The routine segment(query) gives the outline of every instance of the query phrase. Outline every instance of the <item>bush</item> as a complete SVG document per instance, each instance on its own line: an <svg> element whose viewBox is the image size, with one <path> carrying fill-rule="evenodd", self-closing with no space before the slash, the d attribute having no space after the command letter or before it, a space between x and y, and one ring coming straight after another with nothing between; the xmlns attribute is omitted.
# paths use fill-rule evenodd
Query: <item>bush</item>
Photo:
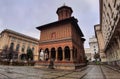
<svg viewBox="0 0 120 79"><path fill-rule="evenodd" d="M3 65L9 65L9 61L0 61L0 64Z"/></svg>
<svg viewBox="0 0 120 79"><path fill-rule="evenodd" d="M24 66L26 64L23 62L14 61L13 63L12 61L12 65L15 66Z"/></svg>
<svg viewBox="0 0 120 79"><path fill-rule="evenodd" d="M28 65L30 66L34 66L35 64L35 62L33 61L28 61Z"/></svg>
<svg viewBox="0 0 120 79"><path fill-rule="evenodd" d="M23 61L13 61L12 63L8 61L0 61L0 64L3 65L7 65L20 66L34 66L35 64L35 62L33 61L27 61L29 62L25 61L27 62Z"/></svg>

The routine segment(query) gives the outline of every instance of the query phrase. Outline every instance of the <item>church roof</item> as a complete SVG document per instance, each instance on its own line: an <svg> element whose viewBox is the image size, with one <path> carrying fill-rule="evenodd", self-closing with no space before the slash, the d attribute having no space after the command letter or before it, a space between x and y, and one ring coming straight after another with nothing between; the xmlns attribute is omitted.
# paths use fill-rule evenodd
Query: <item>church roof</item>
<svg viewBox="0 0 120 79"><path fill-rule="evenodd" d="M21 33L8 29L4 29L6 30L3 30L0 34L5 33L13 34L21 37L33 40L37 42L40 41L38 39L31 37Z"/></svg>
<svg viewBox="0 0 120 79"><path fill-rule="evenodd" d="M55 26L53 25L60 25L66 23L71 23L73 25L80 35L82 38L84 36L78 24L77 25L78 20L73 17L71 17L69 18L57 21L47 24L41 26L35 27L39 30L40 30L50 27L48 28L53 27Z"/></svg>

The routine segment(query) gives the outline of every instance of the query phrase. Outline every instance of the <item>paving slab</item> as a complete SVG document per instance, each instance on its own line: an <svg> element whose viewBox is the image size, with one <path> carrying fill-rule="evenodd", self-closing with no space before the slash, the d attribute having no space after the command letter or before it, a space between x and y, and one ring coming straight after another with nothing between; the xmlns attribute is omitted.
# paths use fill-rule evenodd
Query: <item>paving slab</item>
<svg viewBox="0 0 120 79"><path fill-rule="evenodd" d="M103 64L102 66L98 65L90 65L86 68L82 70L70 71L58 70L52 69L54 70L46 69L37 69L31 66L4 66L0 65L0 79L104 79L105 76L106 78L107 79L120 79L120 73L117 72L111 69L106 67Z"/></svg>

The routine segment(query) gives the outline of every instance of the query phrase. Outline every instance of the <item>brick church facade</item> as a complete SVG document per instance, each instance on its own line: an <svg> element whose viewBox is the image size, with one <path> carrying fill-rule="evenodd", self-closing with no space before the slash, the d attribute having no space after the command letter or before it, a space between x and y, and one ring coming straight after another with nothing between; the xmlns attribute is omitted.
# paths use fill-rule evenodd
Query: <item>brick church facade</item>
<svg viewBox="0 0 120 79"><path fill-rule="evenodd" d="M70 7L64 5L57 9L56 13L58 14L58 21L54 22L44 25L37 27L38 31L39 29L41 33L40 33L39 50L39 60L36 64L36 67L48 67L52 58L53 62L54 60L54 68L59 69L71 69L69 70L75 69L85 62L84 44L85 39L83 38L84 36L78 24L77 25L78 20L73 17L71 17L71 15L73 11Z"/></svg>

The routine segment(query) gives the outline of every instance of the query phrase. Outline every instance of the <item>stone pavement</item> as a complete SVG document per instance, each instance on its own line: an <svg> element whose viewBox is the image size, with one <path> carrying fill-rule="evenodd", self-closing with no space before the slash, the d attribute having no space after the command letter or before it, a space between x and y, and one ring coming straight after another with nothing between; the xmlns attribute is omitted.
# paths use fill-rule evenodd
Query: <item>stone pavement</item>
<svg viewBox="0 0 120 79"><path fill-rule="evenodd" d="M112 70L104 66L94 65L90 65L88 66L78 70L70 71L60 70L42 69L37 69L33 67L27 66L0 66L0 79L120 79L120 73L115 71L116 70Z"/></svg>

